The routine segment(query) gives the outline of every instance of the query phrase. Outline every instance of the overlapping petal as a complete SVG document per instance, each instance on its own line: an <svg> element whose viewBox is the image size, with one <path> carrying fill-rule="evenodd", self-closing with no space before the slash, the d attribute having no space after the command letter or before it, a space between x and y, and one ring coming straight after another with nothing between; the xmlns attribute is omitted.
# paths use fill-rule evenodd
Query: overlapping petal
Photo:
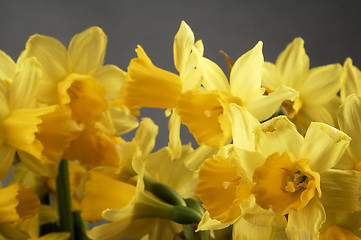
<svg viewBox="0 0 361 240"><path fill-rule="evenodd" d="M276 71L277 75L281 80L284 85L294 88L298 90L307 76L309 71L309 58L306 53L304 47L304 43L303 39L299 38L295 38L278 57L276 63Z"/></svg>
<svg viewBox="0 0 361 240"><path fill-rule="evenodd" d="M340 64L332 64L323 66L311 69L308 76L298 91L302 92L301 98L303 103L322 104L329 102L331 99L336 97L337 93L341 87L341 80L340 82L342 72L342 68Z"/></svg>
<svg viewBox="0 0 361 240"><path fill-rule="evenodd" d="M17 67L15 62L4 52L0 50L0 67L1 65L0 72L0 80L3 81L7 81L11 82L17 70Z"/></svg>
<svg viewBox="0 0 361 240"><path fill-rule="evenodd" d="M272 119L264 123L259 127L255 129L255 135L257 151L265 157L267 157L276 152L280 152L280 153L288 151L296 155L298 154L300 146L303 144L304 140L302 136L298 132L294 125L284 116L280 116Z"/></svg>
<svg viewBox="0 0 361 240"><path fill-rule="evenodd" d="M20 57L19 61L28 57L36 57L42 66L45 72L45 76L48 80L56 82L63 79L68 73L67 65L68 59L67 51L63 44L59 41L54 38L46 36L36 34L31 36L27 42L25 50ZM51 59L51 61L48 60Z"/></svg>
<svg viewBox="0 0 361 240"><path fill-rule="evenodd" d="M181 73L185 71L186 63L190 54L195 40L194 35L190 27L183 21L182 21L179 29L174 39L173 50L174 60L174 64L179 73Z"/></svg>
<svg viewBox="0 0 361 240"><path fill-rule="evenodd" d="M107 41L107 38L102 29L98 27L92 27L74 36L71 41L68 48L69 56L69 63L70 71L80 74L91 74L95 72L98 68L102 66L104 59Z"/></svg>
<svg viewBox="0 0 361 240"><path fill-rule="evenodd" d="M232 94L241 98L242 100L247 99L249 93L256 89L260 88L261 84L262 68L264 61L262 50L263 42L258 42L255 47L246 53L241 56L234 64L231 71L230 76L230 89Z"/></svg>
<svg viewBox="0 0 361 240"><path fill-rule="evenodd" d="M340 93L343 102L346 100L347 96L351 95L352 94L361 95L361 86L360 82L361 78L361 72L357 67L353 65L351 58L347 58L344 63L343 69L342 80L343 86Z"/></svg>
<svg viewBox="0 0 361 240"><path fill-rule="evenodd" d="M360 161L359 157L361 156L361 139L360 135L361 127L361 98L353 94L348 97L347 98L344 103L339 109L338 114L338 119L341 130L350 136L352 140L348 149L347 150L351 157L351 158L355 164Z"/></svg>
<svg viewBox="0 0 361 240"><path fill-rule="evenodd" d="M342 156L343 155L351 140L349 136L339 130L328 125L323 123L319 123L313 122L307 131L305 138L304 143L300 149L298 157L308 159L310 160L309 164L312 170L321 173L335 166Z"/></svg>

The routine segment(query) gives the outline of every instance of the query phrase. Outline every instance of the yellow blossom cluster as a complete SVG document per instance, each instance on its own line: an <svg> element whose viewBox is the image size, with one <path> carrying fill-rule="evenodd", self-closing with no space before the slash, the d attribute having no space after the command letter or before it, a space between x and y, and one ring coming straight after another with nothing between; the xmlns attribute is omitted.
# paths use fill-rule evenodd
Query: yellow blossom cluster
<svg viewBox="0 0 361 240"><path fill-rule="evenodd" d="M80 239L117 240L123 238L148 240L177 239L240 239L244 240L321 239L361 239L361 72L348 57L343 65L333 64L310 69L310 61L304 47L304 40L296 37L279 55L275 63L264 61L261 41L234 61L223 51L228 68L227 74L214 62L204 56L204 46L201 40L196 41L191 28L183 21L174 38L173 53L176 73L155 66L140 45L136 49L137 57L130 61L126 72L114 65L103 65L108 36L98 27L92 27L74 36L67 48L55 38L36 34L30 37L16 62L0 49L0 180L11 178L6 185L0 185L0 239ZM149 118L140 118L140 108L163 108L168 119L169 139L167 147L153 150L159 127ZM187 127L198 143L196 148L182 142L180 136L181 123ZM134 138L128 142L122 135L134 131ZM97 223L90 229L88 223Z"/></svg>

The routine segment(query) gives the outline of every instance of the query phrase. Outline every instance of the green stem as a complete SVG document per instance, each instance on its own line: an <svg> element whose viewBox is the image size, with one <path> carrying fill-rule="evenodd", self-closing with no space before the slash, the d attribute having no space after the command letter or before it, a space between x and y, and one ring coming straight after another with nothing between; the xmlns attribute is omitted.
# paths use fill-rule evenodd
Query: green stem
<svg viewBox="0 0 361 240"><path fill-rule="evenodd" d="M200 233L200 239L203 240L209 240L210 239L210 235L209 231L202 231L198 232Z"/></svg>
<svg viewBox="0 0 361 240"><path fill-rule="evenodd" d="M184 224L183 227L184 235L186 240L195 240L195 232L192 224Z"/></svg>
<svg viewBox="0 0 361 240"><path fill-rule="evenodd" d="M89 240L89 239L86 234L86 232L88 229L88 224L82 220L81 216L80 215L80 211L75 211L77 212L73 212L74 221L75 225L74 223L75 232L74 230L75 235L75 239L80 240Z"/></svg>
<svg viewBox="0 0 361 240"><path fill-rule="evenodd" d="M164 184L158 182L152 178L149 174L145 173L143 179L145 184L145 188L159 198L167 203L172 204L170 205L186 206L186 204L183 198L172 188Z"/></svg>
<svg viewBox="0 0 361 240"><path fill-rule="evenodd" d="M71 203L70 188L69 184L68 167L68 163L66 159L62 159L59 166L58 176L56 181L57 185L58 213L59 211L59 225L60 231L69 232L71 235L69 239L71 240L75 240L74 235L74 221L72 213Z"/></svg>
<svg viewBox="0 0 361 240"><path fill-rule="evenodd" d="M188 207L189 207L195 210L201 215L204 213L202 208L199 202L191 198L186 198L185 201ZM210 238L210 234L208 230L204 230L199 232L200 238L202 240L209 240Z"/></svg>

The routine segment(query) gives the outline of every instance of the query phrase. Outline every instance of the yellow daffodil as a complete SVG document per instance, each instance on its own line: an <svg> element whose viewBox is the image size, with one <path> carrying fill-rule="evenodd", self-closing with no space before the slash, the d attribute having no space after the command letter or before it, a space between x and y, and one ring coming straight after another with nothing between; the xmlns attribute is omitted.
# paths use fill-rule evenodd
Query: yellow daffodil
<svg viewBox="0 0 361 240"><path fill-rule="evenodd" d="M36 214L40 207L40 200L34 192L32 187L25 186L21 184L13 184L13 185L0 189L0 223L21 223L25 219L32 217Z"/></svg>
<svg viewBox="0 0 361 240"><path fill-rule="evenodd" d="M230 124L227 118L228 104L233 103L246 108L254 117L260 121L266 120L273 114L284 100L288 99L293 100L299 93L289 88L281 86L274 92L266 96L265 89L261 87L261 76L263 63L262 42L259 42L254 48L243 55L233 64L229 83L224 73L215 63L204 57L199 57L197 66L201 69L204 89L196 89L185 92L180 96L177 109L182 121L189 129L196 139L199 144L205 144L213 147L218 148L227 142L231 136Z"/></svg>
<svg viewBox="0 0 361 240"><path fill-rule="evenodd" d="M317 236L320 227L325 220L324 209L317 196L321 197L321 192L320 177L337 164L350 142L350 138L342 132L328 125L321 123L312 123L306 133L304 138L298 133L294 125L285 117L277 117L266 122L259 127L255 129L255 139L256 151L264 157L265 161L264 165L256 168L253 175L253 179L255 184L251 191L255 196L257 204L266 209L270 208L279 215L288 214L288 223L286 229L286 233L290 237L295 235L303 239L311 239Z"/></svg>
<svg viewBox="0 0 361 240"><path fill-rule="evenodd" d="M43 80L40 85L38 97L41 102L50 105L54 105L59 104L70 114L75 121L92 126L101 119L101 114L108 109L108 104L112 104L119 101L121 96L120 89L124 82L125 73L120 69L113 65L103 65L107 38L103 31L98 27L91 27L73 37L67 50L62 43L51 37L36 34L30 37L22 54L21 58L33 57L37 58L44 73ZM127 120L133 122L137 120L128 113L122 116ZM88 111L88 106L92 106L92 110ZM136 127L135 123L130 125L132 128Z"/></svg>
<svg viewBox="0 0 361 240"><path fill-rule="evenodd" d="M134 192L135 187L126 182L131 179L136 175L136 171L133 167L133 159L136 157L140 157L148 155L150 153L154 146L158 128L149 118L144 118L141 122L139 127L132 142L125 142L117 145L115 149L117 156L110 156L111 159L116 159L117 163L113 166L108 166L113 168L97 168L92 171L94 171L91 175L90 179L94 178L94 181L88 181L88 191L90 192L84 195L94 194L98 194L96 191L92 193L92 182L96 183L98 178L104 177L104 181L109 180L109 190L106 190L107 194L114 194L114 189L117 188L116 184L120 184L119 188L123 186L127 189ZM107 207L107 201L98 201L101 205L97 211L92 204L87 204L87 201L93 202L93 198L84 196L81 207L86 220L91 221L96 221L100 220L102 211L112 206ZM97 212L97 218L93 217L86 217L88 207L90 211ZM114 179L105 175L118 176ZM114 204L118 203L115 196ZM124 196L119 191L119 197ZM108 197L104 196L104 200ZM134 194L128 196L132 197Z"/></svg>
<svg viewBox="0 0 361 240"><path fill-rule="evenodd" d="M309 58L305 52L303 39L299 38L295 38L278 57L275 64L266 61L263 67L262 85L266 88L269 94L281 86L286 86L294 89L299 92L299 97L292 100L284 101L282 104L288 115L296 125L299 131L304 134L312 121L323 122L333 126L336 124L336 113L337 109L340 104L340 100L337 94L341 87L341 81L342 67L338 64L332 64L311 69L309 69Z"/></svg>
<svg viewBox="0 0 361 240"><path fill-rule="evenodd" d="M50 176L56 173L58 161L61 157L70 140L70 136L68 124L68 117L59 107L55 106L43 107L39 108L36 99L36 95L42 73L39 67L37 60L33 58L20 59L17 64L15 73L9 74L8 72L0 74L5 78L0 80L0 103L1 107L0 118L1 129L0 136L0 152L4 159L1 162L0 178L3 179L8 173L14 158L16 150L23 163L30 169L41 174ZM9 58L2 57L1 60L5 69L14 67L14 62ZM2 51L0 55L5 55Z"/></svg>
<svg viewBox="0 0 361 240"><path fill-rule="evenodd" d="M266 210L261 208L255 203L255 199L251 192L252 186L254 185L252 179L254 170L263 164L264 160L255 152L255 140L253 131L260 123L246 109L235 104L230 104L230 109L229 113L232 124L232 130L234 138L234 145L221 148L218 154L204 161L199 171L199 180L195 192L200 198L206 211L198 227L198 230L213 230L226 228L233 223L233 239L251 239L256 237L258 239L270 239L277 226L281 228L285 226L285 219L276 215L270 210ZM247 232L243 229L253 229ZM250 162L248 158L253 158Z"/></svg>
<svg viewBox="0 0 361 240"><path fill-rule="evenodd" d="M201 41L194 43L194 36L192 30L183 20L174 40L174 64L179 73L179 75L170 72L159 68L154 65L146 54L142 47L138 46L136 50L138 57L133 59L128 66L128 71L126 77L126 83L123 88L124 100L125 104L135 112L142 107L169 108L174 108L182 91L198 87L201 82L201 76L199 71L196 67L196 61L197 55L203 55L203 46Z"/></svg>

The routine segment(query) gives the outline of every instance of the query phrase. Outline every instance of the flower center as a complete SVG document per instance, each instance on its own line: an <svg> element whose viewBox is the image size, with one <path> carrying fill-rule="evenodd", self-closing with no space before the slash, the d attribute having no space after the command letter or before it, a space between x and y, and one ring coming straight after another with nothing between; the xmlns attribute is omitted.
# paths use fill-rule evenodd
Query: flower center
<svg viewBox="0 0 361 240"><path fill-rule="evenodd" d="M293 173L292 171L282 168L286 171L285 180L285 184L283 189L284 191L292 193L300 190L302 191L306 189L309 181L308 177L303 173L299 170L298 170Z"/></svg>
<svg viewBox="0 0 361 240"><path fill-rule="evenodd" d="M294 118L299 111L302 107L302 103L299 97L293 101L289 100L287 100L283 101L282 104L283 107L286 111L290 119Z"/></svg>
<svg viewBox="0 0 361 240"><path fill-rule="evenodd" d="M67 111L68 110L74 120L80 123L85 123L91 126L100 119L100 114L107 109L107 104L104 98L105 94L105 90L92 76L75 74L73 73L68 76L62 81L58 85L58 93L60 105L64 107ZM91 107L93 111L89 111L89 107Z"/></svg>

